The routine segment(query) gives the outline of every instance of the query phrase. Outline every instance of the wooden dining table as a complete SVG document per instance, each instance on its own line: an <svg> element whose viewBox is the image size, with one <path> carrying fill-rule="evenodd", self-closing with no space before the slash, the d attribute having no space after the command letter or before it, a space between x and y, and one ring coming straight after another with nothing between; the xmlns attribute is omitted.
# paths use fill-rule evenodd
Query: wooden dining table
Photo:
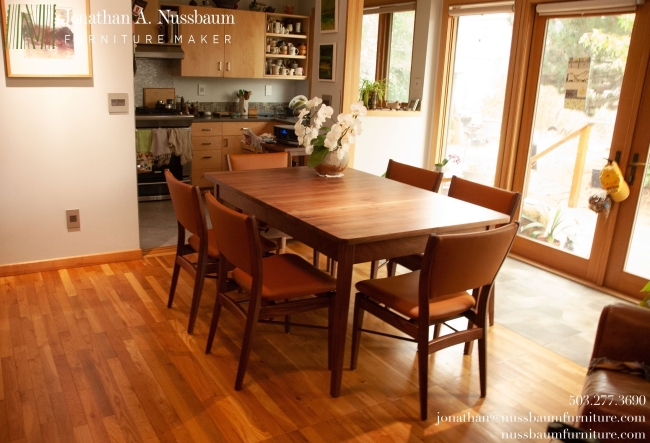
<svg viewBox="0 0 650 443"><path fill-rule="evenodd" d="M320 177L313 169L306 167L207 173L204 177L214 183L215 196L222 201L227 202L279 229L292 237L338 261L337 287L331 319L334 323L330 345L331 397L340 396L352 280L353 264L385 259L423 252L430 234L473 231L508 222L509 216L449 197L349 168L344 171L344 176L339 178Z"/></svg>

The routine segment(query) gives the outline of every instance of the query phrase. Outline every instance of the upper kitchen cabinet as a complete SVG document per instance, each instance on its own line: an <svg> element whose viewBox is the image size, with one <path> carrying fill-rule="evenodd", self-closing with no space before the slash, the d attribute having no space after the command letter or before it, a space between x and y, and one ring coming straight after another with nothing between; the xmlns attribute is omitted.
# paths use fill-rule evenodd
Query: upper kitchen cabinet
<svg viewBox="0 0 650 443"><path fill-rule="evenodd" d="M277 78L299 80L304 80L308 77L309 61L309 41L310 17L290 14L267 13L265 28L265 78Z"/></svg>
<svg viewBox="0 0 650 443"><path fill-rule="evenodd" d="M182 6L178 9L181 15L209 15L219 19L215 21L219 24L180 24L180 33L182 41L181 46L185 54L184 58L181 62L180 71L180 76L205 77L251 78L262 78L264 74L264 41L265 15L257 12L205 7L196 7Z"/></svg>

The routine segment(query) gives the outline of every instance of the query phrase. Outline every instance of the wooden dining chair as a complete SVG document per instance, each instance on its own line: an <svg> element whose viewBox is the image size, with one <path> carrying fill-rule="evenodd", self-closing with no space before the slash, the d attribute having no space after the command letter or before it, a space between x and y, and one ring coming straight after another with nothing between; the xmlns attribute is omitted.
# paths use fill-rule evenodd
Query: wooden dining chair
<svg viewBox="0 0 650 443"><path fill-rule="evenodd" d="M274 255L263 259L260 244L260 237L255 217L233 211L220 203L211 195L206 195L207 208L215 229L215 234L220 254L220 275L225 275L229 265L234 266L233 279L249 297L247 307L243 307L239 297L235 298L226 293L226 283L224 278L219 278L217 295L205 353L210 353L218 323L222 305L231 310L246 324L235 385L236 391L241 389L249 358L252 343L258 322L284 323L270 320L277 317L324 308L329 308L329 318L332 313L333 296L336 289L336 280L327 274L319 270L297 255L293 254ZM330 317L328 340L328 361L331 355L332 322Z"/></svg>
<svg viewBox="0 0 650 443"><path fill-rule="evenodd" d="M420 270L393 277L361 281L357 283L353 319L351 369L356 369L360 345L361 331L401 339L405 338L363 328L363 313L367 312L389 324L410 337L417 345L421 420L427 420L427 395L429 355L447 347L466 342L478 340L481 397L485 397L487 389L487 308L494 280L511 247L518 228L518 223L512 223L503 227L476 233L437 235L430 235ZM476 326L429 340L429 326L463 317Z"/></svg>
<svg viewBox="0 0 650 443"><path fill-rule="evenodd" d="M248 154L231 154L227 155L228 169L230 171L246 170L265 169L290 167L290 157L288 152L276 152L274 153Z"/></svg>
<svg viewBox="0 0 650 443"><path fill-rule="evenodd" d="M443 173L429 170L401 163L389 159L388 165L386 173L386 178L391 179L409 185L433 192L438 192L443 178ZM370 278L376 278L379 266L377 261L371 262Z"/></svg>
<svg viewBox="0 0 650 443"><path fill-rule="evenodd" d="M454 198L509 215L510 218L509 223L513 222L517 210L521 199L521 193L483 185L453 175L447 196ZM398 264L412 271L420 269L423 257L423 253L396 258L389 260L387 269L389 277L395 275L396 265ZM488 324L493 325L494 321L494 295L490 298L489 315L490 320ZM435 329L439 333L439 327Z"/></svg>
<svg viewBox="0 0 650 443"><path fill-rule="evenodd" d="M172 307L181 268L185 269L194 279L194 285L188 325L188 333L192 334L196 319L205 277L217 278L219 252L213 229L208 229L202 200L198 186L193 186L179 181L166 169L165 176L177 220L178 231L177 244L168 303L168 308ZM275 243L267 239L262 239L262 250L267 253L276 249ZM186 229L191 234L187 240L188 245L186 245ZM195 262L192 256L198 252L198 257Z"/></svg>

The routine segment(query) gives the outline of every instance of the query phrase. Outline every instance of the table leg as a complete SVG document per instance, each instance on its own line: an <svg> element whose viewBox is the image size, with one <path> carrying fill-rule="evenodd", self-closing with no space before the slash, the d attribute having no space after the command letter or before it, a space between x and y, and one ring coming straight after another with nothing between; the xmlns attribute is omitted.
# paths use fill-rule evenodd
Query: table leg
<svg viewBox="0 0 650 443"><path fill-rule="evenodd" d="M332 353L331 366L331 382L330 393L333 398L339 397L341 389L343 367L348 316L352 278L354 251L354 245L340 245L338 253L338 268L336 292L333 309L334 313L332 317L334 324L330 352Z"/></svg>

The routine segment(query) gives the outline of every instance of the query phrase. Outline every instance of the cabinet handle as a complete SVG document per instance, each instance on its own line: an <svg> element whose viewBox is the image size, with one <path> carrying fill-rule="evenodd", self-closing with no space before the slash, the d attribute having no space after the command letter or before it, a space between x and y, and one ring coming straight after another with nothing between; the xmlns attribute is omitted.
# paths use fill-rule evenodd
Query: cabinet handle
<svg viewBox="0 0 650 443"><path fill-rule="evenodd" d="M205 146L210 145L213 143L211 142L205 142L203 143L201 144L203 145L207 145Z"/></svg>
<svg viewBox="0 0 650 443"><path fill-rule="evenodd" d="M220 62L219 61L218 66L219 71L222 71L222 62Z"/></svg>
<svg viewBox="0 0 650 443"><path fill-rule="evenodd" d="M205 132L209 131L212 131L212 128L203 128L202 131L207 131Z"/></svg>
<svg viewBox="0 0 650 443"><path fill-rule="evenodd" d="M210 159L213 157L211 156L204 156L201 158L206 159Z"/></svg>
<svg viewBox="0 0 650 443"><path fill-rule="evenodd" d="M245 127L241 128L242 132L243 131L249 130L249 128Z"/></svg>
<svg viewBox="0 0 650 443"><path fill-rule="evenodd" d="M225 147L228 147L228 141L229 141L226 137L225 142Z"/></svg>
<svg viewBox="0 0 650 443"><path fill-rule="evenodd" d="M227 71L230 71L231 69L231 64L229 61L227 64Z"/></svg>

